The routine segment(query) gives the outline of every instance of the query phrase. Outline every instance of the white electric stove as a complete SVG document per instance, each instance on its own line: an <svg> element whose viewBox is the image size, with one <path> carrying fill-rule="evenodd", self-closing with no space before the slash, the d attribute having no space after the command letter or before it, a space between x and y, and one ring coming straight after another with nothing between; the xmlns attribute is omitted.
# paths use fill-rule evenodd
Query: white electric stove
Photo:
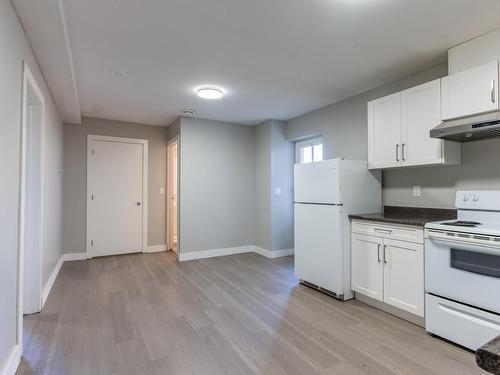
<svg viewBox="0 0 500 375"><path fill-rule="evenodd" d="M428 223L425 227L425 279L426 301L426 330L432 333L471 349L475 350L500 334L500 190L496 191L460 191L456 193L457 220L451 220Z"/></svg>

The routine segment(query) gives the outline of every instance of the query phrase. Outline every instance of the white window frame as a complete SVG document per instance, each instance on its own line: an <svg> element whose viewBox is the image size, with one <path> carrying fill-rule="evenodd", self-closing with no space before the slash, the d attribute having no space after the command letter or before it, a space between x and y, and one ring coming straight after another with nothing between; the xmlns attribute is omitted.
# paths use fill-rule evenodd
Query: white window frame
<svg viewBox="0 0 500 375"><path fill-rule="evenodd" d="M313 147L317 145L323 145L322 137L318 135L318 137L309 138L307 139L295 142L295 163L298 164L304 163L301 159L301 149L307 147ZM324 160L323 156L324 156L322 153L322 160ZM314 154L313 157L314 159Z"/></svg>

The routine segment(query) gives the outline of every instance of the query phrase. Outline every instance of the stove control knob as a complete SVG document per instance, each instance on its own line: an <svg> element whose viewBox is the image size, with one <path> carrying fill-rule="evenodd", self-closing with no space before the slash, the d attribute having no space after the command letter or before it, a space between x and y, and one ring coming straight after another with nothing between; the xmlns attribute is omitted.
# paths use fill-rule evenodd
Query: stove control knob
<svg viewBox="0 0 500 375"><path fill-rule="evenodd" d="M469 195L468 194L464 194L463 197L463 201L466 202L469 200Z"/></svg>
<svg viewBox="0 0 500 375"><path fill-rule="evenodd" d="M477 202L479 200L479 196L478 195L474 195L472 199L473 199L474 202Z"/></svg>

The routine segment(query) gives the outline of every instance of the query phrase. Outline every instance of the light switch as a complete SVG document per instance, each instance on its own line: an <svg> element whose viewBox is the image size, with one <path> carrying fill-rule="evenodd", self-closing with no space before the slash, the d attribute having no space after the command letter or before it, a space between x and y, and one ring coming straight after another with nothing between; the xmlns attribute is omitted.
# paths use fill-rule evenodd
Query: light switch
<svg viewBox="0 0 500 375"><path fill-rule="evenodd" d="M278 196L282 194L282 190L281 187L277 187L275 188L274 189L274 194Z"/></svg>
<svg viewBox="0 0 500 375"><path fill-rule="evenodd" d="M160 187L160 195L165 195L165 188L164 187Z"/></svg>
<svg viewBox="0 0 500 375"><path fill-rule="evenodd" d="M421 197L421 186L417 185L416 185L414 186L413 187L413 196L416 197Z"/></svg>

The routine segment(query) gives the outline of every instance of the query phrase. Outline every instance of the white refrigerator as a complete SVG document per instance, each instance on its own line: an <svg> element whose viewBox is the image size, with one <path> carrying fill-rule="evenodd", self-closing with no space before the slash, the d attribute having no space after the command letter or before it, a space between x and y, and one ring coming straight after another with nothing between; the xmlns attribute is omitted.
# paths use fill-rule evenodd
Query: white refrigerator
<svg viewBox="0 0 500 375"><path fill-rule="evenodd" d="M379 171L368 171L368 162L339 158L314 163L294 164L294 224L295 256L295 274L303 284L316 288L341 300L352 299L351 283L350 222L348 216L352 214L382 212L381 175Z"/></svg>

